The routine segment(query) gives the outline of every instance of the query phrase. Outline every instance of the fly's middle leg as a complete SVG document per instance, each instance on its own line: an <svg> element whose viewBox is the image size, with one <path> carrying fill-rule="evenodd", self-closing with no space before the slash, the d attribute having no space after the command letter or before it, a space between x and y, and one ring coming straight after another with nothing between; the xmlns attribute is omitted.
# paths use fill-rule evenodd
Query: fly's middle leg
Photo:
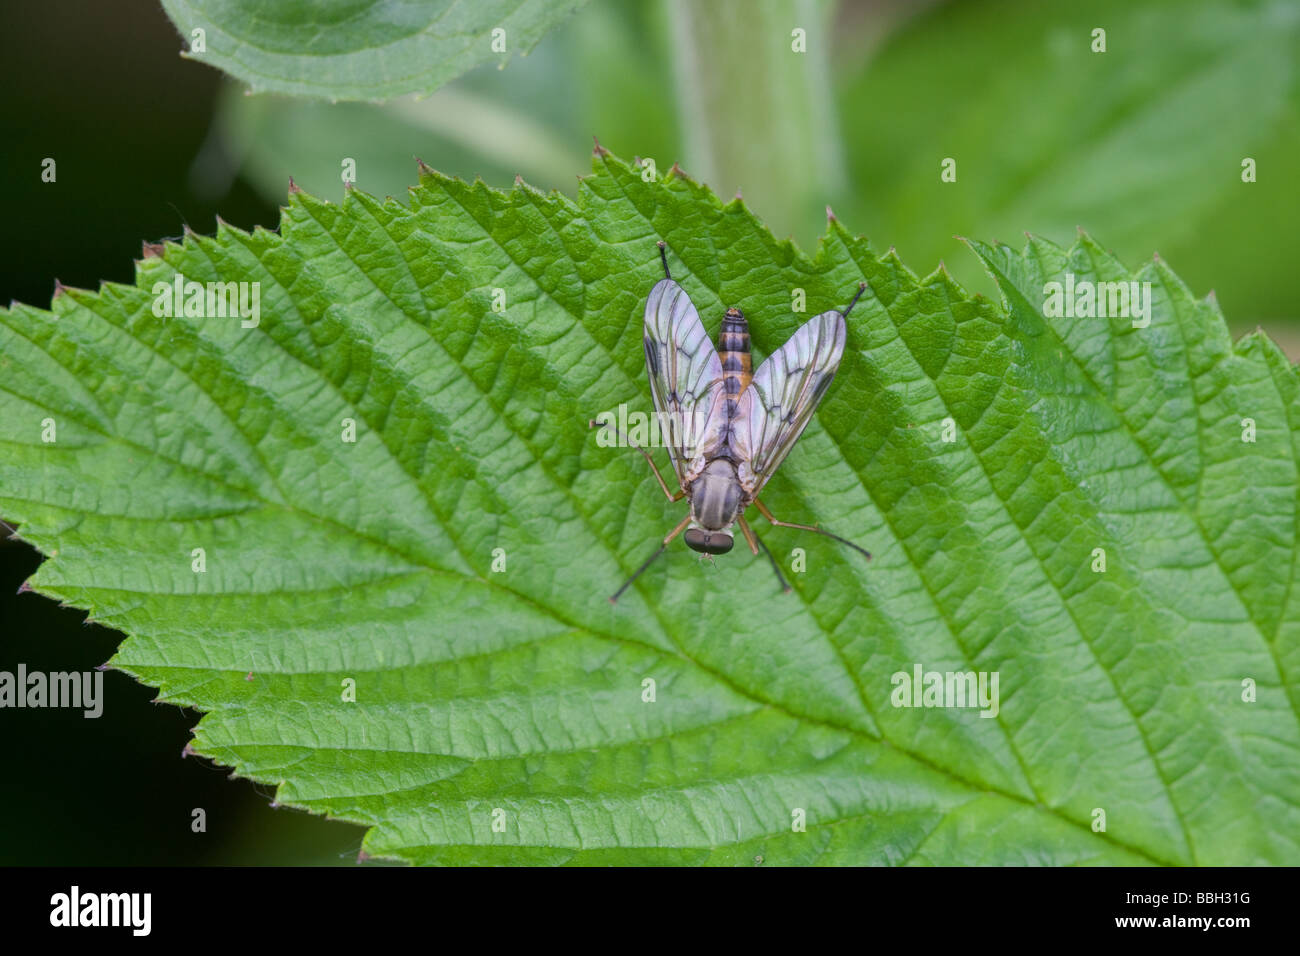
<svg viewBox="0 0 1300 956"><path fill-rule="evenodd" d="M668 486L664 480L653 459L647 450L636 444L612 423L603 423L596 420L589 420L589 428L607 427L617 434L626 445L637 450L645 459L649 465L659 485L670 502L676 502L685 497L685 490L681 489L675 494L669 490Z"/></svg>

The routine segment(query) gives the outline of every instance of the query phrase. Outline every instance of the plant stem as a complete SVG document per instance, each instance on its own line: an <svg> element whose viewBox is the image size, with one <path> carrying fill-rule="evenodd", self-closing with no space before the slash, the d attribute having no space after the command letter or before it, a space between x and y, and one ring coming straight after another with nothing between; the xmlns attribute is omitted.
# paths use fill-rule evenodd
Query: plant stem
<svg viewBox="0 0 1300 956"><path fill-rule="evenodd" d="M845 188L845 174L831 88L829 62L834 5L826 0L667 0L676 98L683 128L686 170L724 196L742 188L747 201L777 235L792 233L804 241L820 234L823 223L821 208ZM802 29L805 53L796 51L797 31Z"/></svg>

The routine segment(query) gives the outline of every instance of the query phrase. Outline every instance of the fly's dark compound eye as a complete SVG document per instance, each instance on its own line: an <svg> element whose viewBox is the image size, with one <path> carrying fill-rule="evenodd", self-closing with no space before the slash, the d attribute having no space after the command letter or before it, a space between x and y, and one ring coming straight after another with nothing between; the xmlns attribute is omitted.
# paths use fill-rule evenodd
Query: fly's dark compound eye
<svg viewBox="0 0 1300 956"><path fill-rule="evenodd" d="M695 551L713 555L725 554L732 549L734 542L733 538L728 532L710 532L696 528L691 528L686 531L684 536L686 544Z"/></svg>

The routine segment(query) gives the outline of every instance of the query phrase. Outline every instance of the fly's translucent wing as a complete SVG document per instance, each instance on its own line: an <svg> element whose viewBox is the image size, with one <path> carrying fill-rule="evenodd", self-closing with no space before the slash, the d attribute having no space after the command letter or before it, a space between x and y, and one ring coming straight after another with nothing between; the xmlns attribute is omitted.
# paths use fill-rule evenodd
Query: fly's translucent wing
<svg viewBox="0 0 1300 956"><path fill-rule="evenodd" d="M684 289L671 279L665 278L657 283L650 292L645 309L644 343L649 380L661 431L679 478L684 483L689 464L699 455L715 451L725 438L727 422L723 392L723 372L718 353L706 333L696 310Z"/></svg>
<svg viewBox="0 0 1300 956"><path fill-rule="evenodd" d="M750 384L740 398L731 428L731 447L740 460L739 477L750 497L757 495L783 460L805 428L836 373L846 343L846 322L841 312L832 310L818 315L799 328L786 343L757 369Z"/></svg>

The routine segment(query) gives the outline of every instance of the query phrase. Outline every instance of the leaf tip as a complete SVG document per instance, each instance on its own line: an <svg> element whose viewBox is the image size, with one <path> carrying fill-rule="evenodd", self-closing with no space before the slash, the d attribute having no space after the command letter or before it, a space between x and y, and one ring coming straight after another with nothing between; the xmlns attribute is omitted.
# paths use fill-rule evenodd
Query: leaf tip
<svg viewBox="0 0 1300 956"><path fill-rule="evenodd" d="M825 212L828 222L838 222L837 218L833 211L832 207L828 204L825 208Z"/></svg>
<svg viewBox="0 0 1300 956"><path fill-rule="evenodd" d="M163 242L152 243L144 240L141 249L141 259L162 258L165 250L165 246Z"/></svg>
<svg viewBox="0 0 1300 956"><path fill-rule="evenodd" d="M600 157L604 157L609 155L610 151L601 145L597 137L593 133L593 143L594 141L593 155Z"/></svg>
<svg viewBox="0 0 1300 956"><path fill-rule="evenodd" d="M302 192L301 187L298 186L292 176L289 177L288 193L292 196Z"/></svg>
<svg viewBox="0 0 1300 956"><path fill-rule="evenodd" d="M30 584L29 580L25 580L20 583L16 593L21 594L34 591Z"/></svg>
<svg viewBox="0 0 1300 956"><path fill-rule="evenodd" d="M193 741L191 741L186 743L182 749L181 754L182 759L196 755L196 752L193 746Z"/></svg>

